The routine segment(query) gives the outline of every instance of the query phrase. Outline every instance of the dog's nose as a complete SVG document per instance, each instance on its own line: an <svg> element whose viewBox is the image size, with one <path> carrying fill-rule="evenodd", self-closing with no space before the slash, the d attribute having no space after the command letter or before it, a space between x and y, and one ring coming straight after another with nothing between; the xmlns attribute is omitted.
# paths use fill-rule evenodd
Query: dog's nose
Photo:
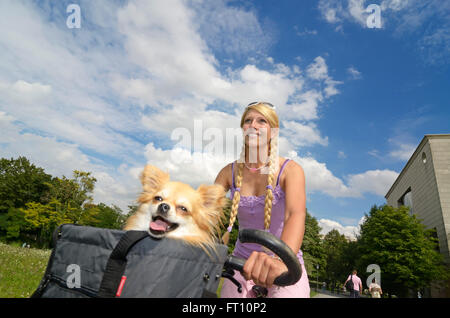
<svg viewBox="0 0 450 318"><path fill-rule="evenodd" d="M165 215L169 212L170 208L170 206L169 205L165 203L161 203L158 207L158 213L162 214L160 215Z"/></svg>

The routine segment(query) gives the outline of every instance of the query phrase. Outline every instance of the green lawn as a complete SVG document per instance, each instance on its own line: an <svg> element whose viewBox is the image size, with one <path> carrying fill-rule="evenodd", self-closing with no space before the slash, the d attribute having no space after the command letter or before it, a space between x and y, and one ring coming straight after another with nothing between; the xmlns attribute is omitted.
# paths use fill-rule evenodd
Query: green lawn
<svg viewBox="0 0 450 318"><path fill-rule="evenodd" d="M42 250L38 249L17 247L0 243L0 298L28 298L36 289L45 271L51 252L51 250Z"/></svg>

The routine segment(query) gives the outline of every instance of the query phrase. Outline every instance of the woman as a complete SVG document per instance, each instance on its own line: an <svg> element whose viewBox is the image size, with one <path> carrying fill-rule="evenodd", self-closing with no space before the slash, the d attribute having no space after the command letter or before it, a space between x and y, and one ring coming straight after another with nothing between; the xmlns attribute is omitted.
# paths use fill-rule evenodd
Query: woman
<svg viewBox="0 0 450 318"><path fill-rule="evenodd" d="M305 179L303 169L296 162L278 156L278 137L279 121L273 105L266 102L249 103L242 116L240 126L243 130L244 138L243 148L239 160L224 167L216 177L215 183L222 185L227 191L231 189L232 206L227 234L230 233L237 216L241 228L265 229L283 240L297 255L302 266L302 277L295 285L284 287L272 286L274 279L287 270L283 262L279 259L262 251L261 247L255 244L242 244L238 239L233 254L246 260L243 275L236 271L234 276L242 285L243 293L238 293L235 285L230 280L225 279L221 292L221 297L255 297L254 286L261 286L268 289L267 297L309 297L309 283L300 248L304 236L306 212L305 205ZM223 241L227 245L227 237Z"/></svg>
<svg viewBox="0 0 450 318"><path fill-rule="evenodd" d="M381 286L375 282L377 281L373 277L372 282L369 287L369 291L371 295L372 298L381 298L382 292Z"/></svg>

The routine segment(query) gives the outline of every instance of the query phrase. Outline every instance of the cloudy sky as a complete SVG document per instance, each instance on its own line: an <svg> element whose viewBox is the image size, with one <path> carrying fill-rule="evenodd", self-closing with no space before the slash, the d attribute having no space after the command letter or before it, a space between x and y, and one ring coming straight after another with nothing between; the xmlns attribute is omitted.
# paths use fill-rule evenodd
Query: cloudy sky
<svg viewBox="0 0 450 318"><path fill-rule="evenodd" d="M91 171L98 180L94 196L95 201L119 205L125 212L140 192L138 176L144 165L150 163L170 172L172 179L186 182L196 187L202 183L212 183L221 168L238 157L240 149L239 122L244 107L250 102L262 100L275 104L280 118L280 155L296 160L305 169L308 211L318 219L324 233L334 228L347 235L354 235L362 218L372 205L385 203L384 196L425 134L449 133L450 2L437 0L388 0L250 1L202 0L58 1L0 0L0 155L7 158L25 156L54 176L71 176L73 169ZM375 3L381 16L379 27L372 28L376 11L365 9ZM70 4L77 4L80 10L80 20L72 8Z"/></svg>

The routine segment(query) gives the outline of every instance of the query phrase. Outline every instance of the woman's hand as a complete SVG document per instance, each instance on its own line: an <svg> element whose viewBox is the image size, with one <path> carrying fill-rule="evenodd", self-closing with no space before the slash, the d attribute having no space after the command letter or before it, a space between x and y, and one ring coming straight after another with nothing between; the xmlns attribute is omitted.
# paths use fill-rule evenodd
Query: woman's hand
<svg viewBox="0 0 450 318"><path fill-rule="evenodd" d="M258 252L254 251L250 256L244 265L243 271L243 275L246 280L252 280L257 285L269 288L273 285L274 280L283 273L288 271L287 267L282 261L267 254L263 252Z"/></svg>

